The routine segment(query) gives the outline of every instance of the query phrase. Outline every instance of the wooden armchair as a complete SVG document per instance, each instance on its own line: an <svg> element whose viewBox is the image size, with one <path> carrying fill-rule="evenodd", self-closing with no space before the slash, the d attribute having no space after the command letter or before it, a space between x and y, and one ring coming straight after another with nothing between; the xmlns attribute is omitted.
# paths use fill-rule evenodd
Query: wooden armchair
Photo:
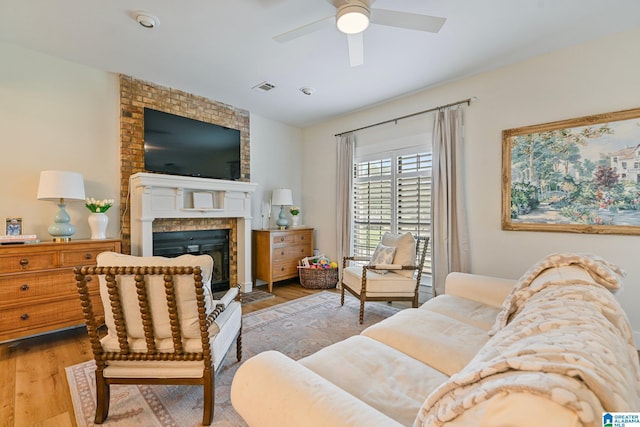
<svg viewBox="0 0 640 427"><path fill-rule="evenodd" d="M359 324L362 324L364 319L364 309L366 301L411 301L414 308L418 306L419 286L428 246L429 238L419 236L414 238L410 233L400 234L385 233L381 241L382 247L395 248L393 258L390 263L376 264L371 263L360 266L349 266L351 261L371 261L371 257L364 257L348 256L343 258L341 286L341 304L344 305L345 289L360 300Z"/></svg>
<svg viewBox="0 0 640 427"><path fill-rule="evenodd" d="M239 287L230 289L221 300L213 300L210 285L213 261L209 255L200 256L186 255L175 258L151 257L136 257L108 252L98 255L98 267L75 267L74 271L92 349L96 363L96 405L95 424L101 424L109 416L110 384L155 384L202 385L204 389L203 425L209 425L213 419L215 374L235 339L238 362L242 356L241 324L242 312L239 297ZM87 288L87 278L92 275L99 275L101 295L105 312L106 335L101 337Z"/></svg>

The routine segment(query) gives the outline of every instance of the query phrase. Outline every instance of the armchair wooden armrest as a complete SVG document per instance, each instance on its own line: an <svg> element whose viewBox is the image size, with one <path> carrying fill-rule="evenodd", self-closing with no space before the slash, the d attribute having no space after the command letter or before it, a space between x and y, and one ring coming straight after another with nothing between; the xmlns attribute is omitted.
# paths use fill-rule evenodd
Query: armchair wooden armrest
<svg viewBox="0 0 640 427"><path fill-rule="evenodd" d="M227 291L223 297L218 300L214 300L215 306L214 311L207 316L207 321L206 323L208 329L211 325L220 314L227 308L228 304L233 301L237 301L241 304L241 299L240 284Z"/></svg>
<svg viewBox="0 0 640 427"><path fill-rule="evenodd" d="M372 258L364 256L363 256L345 256L347 257L343 257L343 268L347 268L346 267L349 261L368 261Z"/></svg>

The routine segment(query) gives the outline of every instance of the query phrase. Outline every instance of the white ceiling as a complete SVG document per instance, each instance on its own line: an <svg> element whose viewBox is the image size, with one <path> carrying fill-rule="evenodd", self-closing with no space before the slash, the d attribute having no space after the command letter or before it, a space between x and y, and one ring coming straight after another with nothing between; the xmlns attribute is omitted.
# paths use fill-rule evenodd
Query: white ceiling
<svg viewBox="0 0 640 427"><path fill-rule="evenodd" d="M302 127L429 87L640 25L640 0L377 0L372 7L446 17L447 21L437 34L372 25L364 33L365 64L353 69L349 65L346 36L331 27L282 44L275 42L272 37L297 27L334 14L334 6L326 0L140 0L127 2L119 0L0 0L0 39L12 43L107 71L121 73L223 102L290 125ZM141 28L132 16L132 12L142 10L159 17L160 25L152 30ZM276 88L265 94L251 88L264 81L275 84ZM316 91L311 97L298 91L303 86L313 87Z"/></svg>

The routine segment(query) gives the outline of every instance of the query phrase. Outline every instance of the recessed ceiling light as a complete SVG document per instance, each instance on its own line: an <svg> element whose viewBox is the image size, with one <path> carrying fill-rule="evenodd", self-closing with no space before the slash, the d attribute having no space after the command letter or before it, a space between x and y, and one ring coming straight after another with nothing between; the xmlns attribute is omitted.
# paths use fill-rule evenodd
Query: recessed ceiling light
<svg viewBox="0 0 640 427"><path fill-rule="evenodd" d="M301 87L299 90L304 94L308 96L312 95L315 91L315 89L311 87Z"/></svg>
<svg viewBox="0 0 640 427"><path fill-rule="evenodd" d="M134 15L137 22L143 27L147 29L151 29L155 28L159 26L160 22L158 18L145 12L135 12Z"/></svg>

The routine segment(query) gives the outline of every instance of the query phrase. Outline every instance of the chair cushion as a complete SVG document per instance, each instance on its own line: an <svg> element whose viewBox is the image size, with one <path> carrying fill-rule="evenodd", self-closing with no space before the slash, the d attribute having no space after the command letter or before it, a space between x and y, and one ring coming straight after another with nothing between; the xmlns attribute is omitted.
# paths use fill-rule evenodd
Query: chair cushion
<svg viewBox="0 0 640 427"><path fill-rule="evenodd" d="M396 248L394 258L392 263L407 266L414 266L416 262L416 242L412 234L408 232L398 234L387 232L382 237L381 243L386 246L391 246ZM414 271L410 270L399 270L397 274L410 278L414 276Z"/></svg>
<svg viewBox="0 0 640 427"><path fill-rule="evenodd" d="M209 328L209 335L212 347L213 370L217 370L240 330L242 314L240 302L234 301L228 305L227 309L220 314ZM163 366L163 362L155 362L109 361L108 366L119 366L125 368L131 368L132 364L141 368L156 368L160 366L170 367L174 365L179 368L183 362L166 362ZM119 347L117 336L109 334L101 339L102 348L108 352L119 352ZM184 351L196 353L202 351L202 342L200 337L185 339L183 343ZM129 339L130 349L135 352L146 352L146 343L144 338ZM173 342L171 338L159 340L156 344L159 352L173 352ZM120 370L118 375L112 370L111 376L123 375ZM202 375L202 362L198 365ZM135 373L125 375L136 377ZM141 372L138 376L145 376ZM166 372L162 375L170 376Z"/></svg>
<svg viewBox="0 0 640 427"><path fill-rule="evenodd" d="M205 310L208 315L214 308L210 284L213 261L209 255L184 255L174 258L168 258L156 256L148 257L140 257L108 252L97 255L97 266L201 266L204 284ZM195 290L192 277L177 275L174 279L176 291L176 298L179 308L179 317L182 335L186 339L200 339L200 333ZM171 339L171 328L162 276L155 276L150 278L148 285L149 293L149 302L156 336L161 340L166 339ZM137 295L133 276L122 276L120 286L121 298L123 302L123 312L127 326L128 335L133 339L144 339L144 331L142 321L139 312ZM109 335L116 338L114 318L110 303L104 275L99 276L101 296L105 313L105 322L107 326Z"/></svg>
<svg viewBox="0 0 640 427"><path fill-rule="evenodd" d="M392 264L394 259L396 248L392 246L386 246L381 243L379 243L375 250L371 259L368 265L373 266L387 264ZM376 270L376 273L383 274L387 273L389 270Z"/></svg>
<svg viewBox="0 0 640 427"><path fill-rule="evenodd" d="M408 278L400 275L393 271L383 275L368 269L367 274L367 288L366 295L369 297L399 297L414 297L416 286L416 281L412 278ZM362 266L347 267L343 271L343 283L359 295L362 287L361 281Z"/></svg>

